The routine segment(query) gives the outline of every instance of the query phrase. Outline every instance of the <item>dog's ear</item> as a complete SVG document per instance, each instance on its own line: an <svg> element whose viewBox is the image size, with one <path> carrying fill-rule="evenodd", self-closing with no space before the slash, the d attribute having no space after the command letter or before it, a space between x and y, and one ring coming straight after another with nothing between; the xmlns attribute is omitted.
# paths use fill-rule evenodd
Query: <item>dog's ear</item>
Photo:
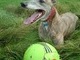
<svg viewBox="0 0 80 60"><path fill-rule="evenodd" d="M53 2L51 3L56 3L56 0L50 0Z"/></svg>

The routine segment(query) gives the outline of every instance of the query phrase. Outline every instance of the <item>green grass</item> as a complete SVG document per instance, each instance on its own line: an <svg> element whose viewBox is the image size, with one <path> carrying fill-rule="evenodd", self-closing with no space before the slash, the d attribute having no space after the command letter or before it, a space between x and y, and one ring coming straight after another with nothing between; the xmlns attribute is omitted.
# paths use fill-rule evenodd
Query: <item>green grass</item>
<svg viewBox="0 0 80 60"><path fill-rule="evenodd" d="M27 26L23 24L23 20L30 15L33 11L32 12L28 10L26 10L20 7L20 2L23 0L0 0L0 60L22 60L23 58L24 53L27 48L32 44L38 42L42 41L39 39L38 32L38 25L39 25L38 23L28 26ZM64 40L66 40L64 46L65 47L60 50L58 50L62 60L80 60L80 18L77 23L76 30L66 39ZM60 14L70 11L78 15L80 15L80 0L58 0L57 4L56 8L57 6L58 11Z"/></svg>

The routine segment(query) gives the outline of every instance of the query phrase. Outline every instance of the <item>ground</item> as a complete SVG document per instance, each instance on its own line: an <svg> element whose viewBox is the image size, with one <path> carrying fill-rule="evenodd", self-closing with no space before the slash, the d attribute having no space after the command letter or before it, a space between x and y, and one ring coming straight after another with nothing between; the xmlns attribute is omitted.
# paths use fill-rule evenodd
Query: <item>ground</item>
<svg viewBox="0 0 80 60"><path fill-rule="evenodd" d="M39 39L38 32L38 26L40 22L36 23L37 24L28 25L28 26L23 24L24 19L25 19L33 12L32 10L24 9L20 7L20 2L24 1L22 0L0 0L0 60L22 60L23 58L24 53L29 46L34 43L40 42L43 41ZM80 23L80 18L77 23L76 29L70 36L65 39L65 41L64 48L63 48L59 50L58 51L60 55L62 60L80 60L80 25L79 27ZM66 12L70 12L69 11L74 13L80 17L80 0L57 0L57 4L56 7L59 13L61 14ZM51 42L47 42L49 43L53 45Z"/></svg>

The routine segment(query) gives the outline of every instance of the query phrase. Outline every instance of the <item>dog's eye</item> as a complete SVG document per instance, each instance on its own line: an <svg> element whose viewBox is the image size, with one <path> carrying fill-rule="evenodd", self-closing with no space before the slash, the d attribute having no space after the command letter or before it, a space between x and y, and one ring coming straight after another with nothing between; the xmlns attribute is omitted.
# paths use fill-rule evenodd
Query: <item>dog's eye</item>
<svg viewBox="0 0 80 60"><path fill-rule="evenodd" d="M39 0L40 3L44 3L46 1L43 0Z"/></svg>
<svg viewBox="0 0 80 60"><path fill-rule="evenodd" d="M52 0L53 3L56 3L56 0Z"/></svg>

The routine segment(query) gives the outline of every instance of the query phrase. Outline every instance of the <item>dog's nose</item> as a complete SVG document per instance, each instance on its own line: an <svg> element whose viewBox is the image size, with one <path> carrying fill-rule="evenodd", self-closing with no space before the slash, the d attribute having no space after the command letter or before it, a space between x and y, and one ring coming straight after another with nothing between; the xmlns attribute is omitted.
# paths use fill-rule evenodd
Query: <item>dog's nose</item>
<svg viewBox="0 0 80 60"><path fill-rule="evenodd" d="M24 9L27 5L23 3L22 4L21 2L21 5Z"/></svg>

